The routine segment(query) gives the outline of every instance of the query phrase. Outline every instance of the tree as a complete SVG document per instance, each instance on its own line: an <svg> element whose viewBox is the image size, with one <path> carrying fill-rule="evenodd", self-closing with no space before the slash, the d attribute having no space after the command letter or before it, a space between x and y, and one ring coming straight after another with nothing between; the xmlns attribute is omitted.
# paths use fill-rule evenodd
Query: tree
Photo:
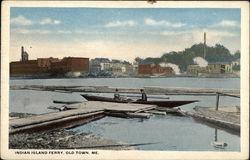
<svg viewBox="0 0 250 160"><path fill-rule="evenodd" d="M190 47L191 48L186 48L185 50L176 52L172 51L167 53L163 53L162 57L156 58L148 57L144 59L137 57L136 56L135 61L139 63L143 61L144 62L148 62L157 64L162 62L167 63L172 63L178 65L181 71L183 72L187 70L187 66L189 65L193 65L194 64L193 59L196 57L203 57L204 55L204 44L202 43L198 43L200 44L195 44ZM215 46L206 46L206 55L205 59L209 62L229 62L239 58L240 57L240 53L239 51L234 54L235 55L230 54L230 51L224 46L220 44L216 44Z"/></svg>
<svg viewBox="0 0 250 160"><path fill-rule="evenodd" d="M155 58L149 57L145 59L144 58L143 62L147 62L151 63L158 64L163 61L160 59L162 58Z"/></svg>
<svg viewBox="0 0 250 160"><path fill-rule="evenodd" d="M139 63L143 61L143 59L139 57L136 57L135 60L138 64Z"/></svg>
<svg viewBox="0 0 250 160"><path fill-rule="evenodd" d="M112 61L110 62L115 63L121 63L121 61L116 59L112 59Z"/></svg>
<svg viewBox="0 0 250 160"><path fill-rule="evenodd" d="M241 52L238 50L233 54L235 55L233 55L235 59L240 59Z"/></svg>
<svg viewBox="0 0 250 160"><path fill-rule="evenodd" d="M126 64L131 65L131 63L127 61L123 61L123 64Z"/></svg>
<svg viewBox="0 0 250 160"><path fill-rule="evenodd" d="M236 71L240 71L240 65L235 65L231 68Z"/></svg>

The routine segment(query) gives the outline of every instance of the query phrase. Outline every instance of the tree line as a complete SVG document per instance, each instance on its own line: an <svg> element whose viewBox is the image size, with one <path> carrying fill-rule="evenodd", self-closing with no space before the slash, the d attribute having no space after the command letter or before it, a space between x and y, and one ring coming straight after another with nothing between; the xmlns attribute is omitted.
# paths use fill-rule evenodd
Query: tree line
<svg viewBox="0 0 250 160"><path fill-rule="evenodd" d="M200 44L195 44L190 47L191 48L186 48L185 50L177 52L173 51L166 53L162 53L164 54L160 57L148 57L144 59L139 57L135 57L135 61L139 63L152 63L156 64L163 63L172 63L178 65L181 71L183 72L187 70L187 66L189 65L193 65L194 63L193 59L196 57L201 57L203 58L207 61L211 63L212 62L231 62L240 58L240 52L239 50L232 54L230 52L227 48L220 44L216 44L215 46L207 46L205 47L206 53L204 58L204 44L202 43L198 43Z"/></svg>

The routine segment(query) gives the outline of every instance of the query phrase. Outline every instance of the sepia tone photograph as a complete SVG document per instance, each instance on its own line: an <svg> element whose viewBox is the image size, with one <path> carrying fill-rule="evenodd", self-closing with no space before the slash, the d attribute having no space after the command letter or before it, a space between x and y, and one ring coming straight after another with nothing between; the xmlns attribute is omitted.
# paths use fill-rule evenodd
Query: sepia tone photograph
<svg viewBox="0 0 250 160"><path fill-rule="evenodd" d="M2 4L2 21L4 26L2 30L1 71L1 140L1 157L18 159L29 158L42 159L49 158L106 159L145 159L151 156L157 159L164 159L168 158L183 159L197 156L201 158L208 154L208 159L226 159L231 158L247 159L248 155L249 119L249 41L248 2L204 2L195 4L194 2L164 2L160 1L128 2L53 2L15 2L10 1Z"/></svg>

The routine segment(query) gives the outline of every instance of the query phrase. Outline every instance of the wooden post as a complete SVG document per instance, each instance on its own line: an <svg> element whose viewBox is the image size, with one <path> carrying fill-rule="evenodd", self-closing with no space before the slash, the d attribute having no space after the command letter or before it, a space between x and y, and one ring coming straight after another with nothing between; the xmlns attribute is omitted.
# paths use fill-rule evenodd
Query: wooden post
<svg viewBox="0 0 250 160"><path fill-rule="evenodd" d="M217 142L217 128L215 128L215 132L214 141Z"/></svg>
<svg viewBox="0 0 250 160"><path fill-rule="evenodd" d="M216 111L218 111L219 103L219 95L220 95L217 91L216 96Z"/></svg>

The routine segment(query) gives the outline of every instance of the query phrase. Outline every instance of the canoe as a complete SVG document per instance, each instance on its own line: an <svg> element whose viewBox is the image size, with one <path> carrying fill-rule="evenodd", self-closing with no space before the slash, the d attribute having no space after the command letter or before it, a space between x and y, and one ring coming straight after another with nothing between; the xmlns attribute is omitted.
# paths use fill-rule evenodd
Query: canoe
<svg viewBox="0 0 250 160"><path fill-rule="evenodd" d="M85 94L80 95L86 99L86 100L91 101L101 101L105 102L122 103L128 103L141 104L145 104L156 105L160 107L164 107L171 108L179 106L196 102L199 102L196 100L176 100L160 101L135 101L130 99L128 100L116 100L112 98L97 96L96 96Z"/></svg>

